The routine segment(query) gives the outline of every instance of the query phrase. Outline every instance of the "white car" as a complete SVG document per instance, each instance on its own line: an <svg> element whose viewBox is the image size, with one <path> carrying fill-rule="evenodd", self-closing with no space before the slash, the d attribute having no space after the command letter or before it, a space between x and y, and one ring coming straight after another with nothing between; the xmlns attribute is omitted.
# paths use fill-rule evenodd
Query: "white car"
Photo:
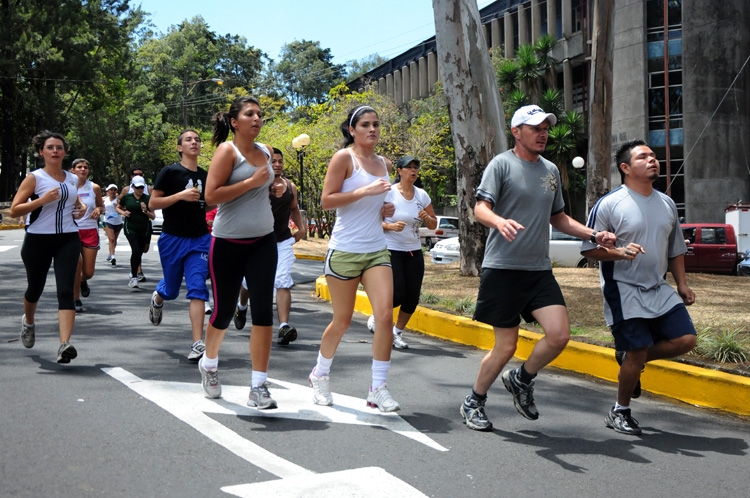
<svg viewBox="0 0 750 498"><path fill-rule="evenodd" d="M154 212L155 218L151 221L152 227L152 232L160 234L162 231L162 227L164 219L163 217L163 213L161 209L156 209Z"/></svg>
<svg viewBox="0 0 750 498"><path fill-rule="evenodd" d="M565 234L557 230L550 225L550 233L549 256L553 266L570 267L577 267L582 268L588 266L588 260L580 254L581 246L581 239Z"/></svg>
<svg viewBox="0 0 750 498"><path fill-rule="evenodd" d="M581 244L581 240L577 238L563 233L555 229L550 224L550 233L549 256L551 261L554 266L565 267L577 267L582 268L588 266L588 260L580 255ZM453 237L437 242L430 252L432 262L438 264L446 264L460 261L460 249L458 237Z"/></svg>
<svg viewBox="0 0 750 498"><path fill-rule="evenodd" d="M432 262L438 264L447 264L461 261L460 260L460 252L459 237L452 237L438 241L430 250L431 260Z"/></svg>

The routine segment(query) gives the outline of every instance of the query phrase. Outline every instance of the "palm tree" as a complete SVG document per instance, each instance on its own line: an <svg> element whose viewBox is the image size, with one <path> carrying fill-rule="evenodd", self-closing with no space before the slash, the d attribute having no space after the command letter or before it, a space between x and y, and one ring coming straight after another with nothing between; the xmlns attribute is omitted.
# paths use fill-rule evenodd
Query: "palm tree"
<svg viewBox="0 0 750 498"><path fill-rule="evenodd" d="M544 75L547 88L553 89L557 87L556 83L556 73L555 68L559 65L560 61L551 56L552 51L556 45L557 39L548 34L544 34L535 42L534 46L539 68Z"/></svg>
<svg viewBox="0 0 750 498"><path fill-rule="evenodd" d="M543 74L539 67L539 63L533 46L529 45L520 45L516 52L516 58L520 72L519 77L522 89L530 96L532 100L536 100L539 94L539 80Z"/></svg>

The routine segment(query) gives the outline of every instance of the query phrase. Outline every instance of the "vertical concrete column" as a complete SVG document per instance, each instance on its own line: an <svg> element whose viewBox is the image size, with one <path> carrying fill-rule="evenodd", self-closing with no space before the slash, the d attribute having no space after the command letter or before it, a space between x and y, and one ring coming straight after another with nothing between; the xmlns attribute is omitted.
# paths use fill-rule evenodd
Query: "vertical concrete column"
<svg viewBox="0 0 750 498"><path fill-rule="evenodd" d="M563 60L563 74L564 96L564 101L565 111L569 112L573 110L573 82L572 69L570 61L568 58Z"/></svg>
<svg viewBox="0 0 750 498"><path fill-rule="evenodd" d="M378 94L379 92L379 85L377 80L373 80L375 81L372 81L372 88L374 92L374 93Z"/></svg>
<svg viewBox="0 0 750 498"><path fill-rule="evenodd" d="M405 104L409 102L412 97L411 93L410 78L410 69L408 65L404 65L401 70L402 79L403 103Z"/></svg>
<svg viewBox="0 0 750 498"><path fill-rule="evenodd" d="M393 73L394 87L394 100L396 105L399 105L403 104L403 88L401 74L400 70L396 69Z"/></svg>
<svg viewBox="0 0 750 498"><path fill-rule="evenodd" d="M417 63L413 61L410 64L410 74L411 96L412 99L417 99L420 97L419 90L419 73Z"/></svg>
<svg viewBox="0 0 750 498"><path fill-rule="evenodd" d="M392 99L394 94L393 85L393 75L394 74L390 73L386 75L386 95L391 97Z"/></svg>
<svg viewBox="0 0 750 498"><path fill-rule="evenodd" d="M382 95L386 95L387 90L386 85L386 81L385 77L382 77L378 79L378 84L379 94Z"/></svg>
<svg viewBox="0 0 750 498"><path fill-rule="evenodd" d="M419 94L420 98L426 98L429 94L429 89L427 73L427 60L425 57L421 57L418 61L419 75Z"/></svg>
<svg viewBox="0 0 750 498"><path fill-rule="evenodd" d="M431 93L435 91L435 87L438 80L438 69L435 52L430 52L427 57L428 75L428 82L429 92Z"/></svg>
<svg viewBox="0 0 750 498"><path fill-rule="evenodd" d="M491 34L491 49L498 49L501 44L501 35L500 24L499 19L493 19L490 24Z"/></svg>
<svg viewBox="0 0 750 498"><path fill-rule="evenodd" d="M541 10L539 6L539 0L531 0L531 41L532 43L539 39L541 35Z"/></svg>
<svg viewBox="0 0 750 498"><path fill-rule="evenodd" d="M513 25L513 20L511 12L506 11L504 15L505 45L504 43L504 56L507 58L513 58L515 53L514 38L515 29Z"/></svg>
<svg viewBox="0 0 750 498"><path fill-rule="evenodd" d="M528 24L528 18L529 12L527 8L525 8L523 4L519 4L517 13L518 17L518 25L519 45L527 44L531 41L529 39Z"/></svg>
<svg viewBox="0 0 750 498"><path fill-rule="evenodd" d="M563 38L569 38L572 34L572 11L571 0L562 0L561 9L562 7L562 20Z"/></svg>
<svg viewBox="0 0 750 498"><path fill-rule="evenodd" d="M557 31L557 25L556 16L557 18L556 0L549 0L546 2L547 8L547 25L548 29L547 31L550 36L554 38L558 38L559 34Z"/></svg>

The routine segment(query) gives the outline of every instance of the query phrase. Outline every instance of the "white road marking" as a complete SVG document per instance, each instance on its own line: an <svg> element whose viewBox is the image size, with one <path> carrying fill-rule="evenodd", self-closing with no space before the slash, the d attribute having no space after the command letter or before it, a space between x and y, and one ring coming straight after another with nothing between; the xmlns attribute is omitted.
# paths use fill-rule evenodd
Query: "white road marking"
<svg viewBox="0 0 750 498"><path fill-rule="evenodd" d="M260 496L279 498L297 498L301 496L308 498L350 497L407 498L427 497L426 495L380 468L374 467L362 468L307 476L303 478L289 479L224 487L220 490L242 498L254 498Z"/></svg>
<svg viewBox="0 0 750 498"><path fill-rule="evenodd" d="M439 451L449 451L414 428L395 413L384 414L366 407L364 399L334 393L335 404L331 408L312 404L312 389L292 383L271 379L273 397L281 408L263 412L247 406L248 387L223 385L221 399L207 399L198 383L169 382L144 380L121 368L103 368L106 373L246 461L281 478L277 481L244 484L222 488L226 492L242 497L260 495L286 497L299 496L314 497L332 496L331 490L341 491L334 496L369 497L421 497L425 495L382 469L376 467L317 474L280 457L241 436L210 417L205 413L225 414L249 417L263 417L375 426L383 427Z"/></svg>
<svg viewBox="0 0 750 498"><path fill-rule="evenodd" d="M17 247L19 246L15 245L8 246L2 245L4 246L0 246L0 252L4 252L12 249Z"/></svg>

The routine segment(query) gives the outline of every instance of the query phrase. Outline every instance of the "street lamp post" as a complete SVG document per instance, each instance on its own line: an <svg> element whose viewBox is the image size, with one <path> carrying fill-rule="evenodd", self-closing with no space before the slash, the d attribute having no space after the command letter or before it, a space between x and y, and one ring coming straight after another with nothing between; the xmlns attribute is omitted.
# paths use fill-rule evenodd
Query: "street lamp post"
<svg viewBox="0 0 750 498"><path fill-rule="evenodd" d="M303 164L306 148L310 143L310 137L306 134L303 133L293 139L292 144L293 147L297 152L299 167L299 179L298 198L298 202L301 208L304 206L302 194L303 186Z"/></svg>
<svg viewBox="0 0 750 498"><path fill-rule="evenodd" d="M213 81L219 85L223 85L223 80L219 78L213 78L188 82L187 79L187 68L185 68L183 80L183 92L182 105L183 125L183 129L187 129L187 115L186 111L187 105L187 97L189 93L194 87L196 85L200 83Z"/></svg>
<svg viewBox="0 0 750 498"><path fill-rule="evenodd" d="M581 156L577 156L572 159L572 165L575 169L578 174L584 168L585 161ZM586 200L585 206L585 210L586 218L588 215L588 203ZM584 171L584 183L586 183L586 174ZM576 193L576 199L579 197Z"/></svg>

